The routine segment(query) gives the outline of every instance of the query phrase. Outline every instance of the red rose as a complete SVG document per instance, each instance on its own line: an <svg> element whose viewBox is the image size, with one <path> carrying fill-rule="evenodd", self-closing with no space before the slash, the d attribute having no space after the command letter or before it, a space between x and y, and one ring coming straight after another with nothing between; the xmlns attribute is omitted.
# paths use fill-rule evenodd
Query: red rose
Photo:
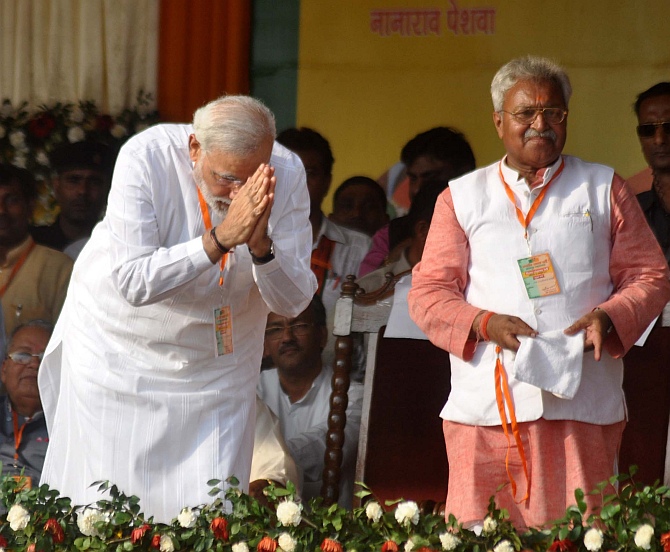
<svg viewBox="0 0 670 552"><path fill-rule="evenodd" d="M151 543L151 547L157 549L161 548L160 547L160 534L155 534L152 539Z"/></svg>
<svg viewBox="0 0 670 552"><path fill-rule="evenodd" d="M46 138L56 126L56 122L54 118L51 114L44 112L37 115L28 122L28 131L34 136L40 139Z"/></svg>
<svg viewBox="0 0 670 552"><path fill-rule="evenodd" d="M150 528L150 525L144 523L143 525L132 530L131 535L131 542L134 544L140 542Z"/></svg>
<svg viewBox="0 0 670 552"><path fill-rule="evenodd" d="M65 537L63 529L55 518L49 518L44 526L44 530L50 533L52 537L53 542L56 544L62 543L64 541Z"/></svg>
<svg viewBox="0 0 670 552"><path fill-rule="evenodd" d="M381 548L381 552L398 552L398 545L392 540L387 540L382 546Z"/></svg>
<svg viewBox="0 0 670 552"><path fill-rule="evenodd" d="M667 533L662 534L660 538L660 541L663 548L664 552L670 552L670 532L665 532Z"/></svg>
<svg viewBox="0 0 670 552"><path fill-rule="evenodd" d="M577 548L574 542L566 538L566 539L556 541L549 547L548 552L577 552Z"/></svg>
<svg viewBox="0 0 670 552"><path fill-rule="evenodd" d="M277 541L268 536L264 536L260 541L257 546L257 552L275 552L277 548Z"/></svg>
<svg viewBox="0 0 670 552"><path fill-rule="evenodd" d="M343 552L342 545L337 541L329 538L325 538L321 544L320 548L324 552ZM397 546L396 549L397 551Z"/></svg>
<svg viewBox="0 0 670 552"><path fill-rule="evenodd" d="M224 541L227 541L229 537L228 528L227 530L228 524L224 518L218 517L213 519L210 525L210 529L211 529L216 539Z"/></svg>
<svg viewBox="0 0 670 552"><path fill-rule="evenodd" d="M5 548L7 548L8 544L8 542L5 537L0 535L0 547Z"/></svg>
<svg viewBox="0 0 670 552"><path fill-rule="evenodd" d="M34 543L32 543L27 547L26 552L36 552L36 544Z"/></svg>
<svg viewBox="0 0 670 552"><path fill-rule="evenodd" d="M96 119L96 129L102 131L107 131L111 129L115 124L113 118L109 115L99 115Z"/></svg>

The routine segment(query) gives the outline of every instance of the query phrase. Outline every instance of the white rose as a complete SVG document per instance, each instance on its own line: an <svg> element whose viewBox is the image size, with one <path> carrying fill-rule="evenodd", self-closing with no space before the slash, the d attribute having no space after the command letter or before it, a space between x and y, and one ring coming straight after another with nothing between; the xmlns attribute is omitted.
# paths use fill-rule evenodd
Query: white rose
<svg viewBox="0 0 670 552"><path fill-rule="evenodd" d="M77 515L77 525L82 534L86 536L90 536L103 538L105 534L95 529L95 523L102 521L107 523L109 520L109 515L98 510L90 508L85 508L81 513Z"/></svg>
<svg viewBox="0 0 670 552"><path fill-rule="evenodd" d="M41 165L44 166L48 167L49 165L49 159L47 154L42 150L41 150L39 151L38 151L35 157L36 162Z"/></svg>
<svg viewBox="0 0 670 552"><path fill-rule="evenodd" d="M174 544L171 537L167 535L161 535L160 540L160 552L174 552Z"/></svg>
<svg viewBox="0 0 670 552"><path fill-rule="evenodd" d="M293 501L289 500L278 503L277 508L277 518L280 523L285 526L298 526L301 521L301 512L302 506Z"/></svg>
<svg viewBox="0 0 670 552"><path fill-rule="evenodd" d="M177 519L182 528L191 528L195 526L197 519L197 515L193 512L191 508L185 507L187 508L183 508L177 518Z"/></svg>
<svg viewBox="0 0 670 552"><path fill-rule="evenodd" d="M419 509L417 503L413 501L407 501L399 504L395 511L395 517L398 523L401 525L409 524L410 522L415 526L419 520Z"/></svg>
<svg viewBox="0 0 670 552"><path fill-rule="evenodd" d="M383 514L383 510L379 503L375 501L370 501L366 506L366 514L368 519L376 523L380 520Z"/></svg>
<svg viewBox="0 0 670 552"><path fill-rule="evenodd" d="M74 143L82 141L85 139L85 133L82 128L78 126L74 126L69 129L67 133L67 138L70 143Z"/></svg>
<svg viewBox="0 0 670 552"><path fill-rule="evenodd" d="M82 110L80 106L75 106L72 110L70 114L70 120L75 123L81 123L84 121L85 115L84 111Z"/></svg>
<svg viewBox="0 0 670 552"><path fill-rule="evenodd" d="M645 524L638 528L635 534L634 539L636 546L645 550L649 550L651 547L651 540L654 535L654 529L650 524Z"/></svg>
<svg viewBox="0 0 670 552"><path fill-rule="evenodd" d="M122 125L117 123L111 128L110 132L113 137L117 139L120 139L127 135L127 129Z"/></svg>
<svg viewBox="0 0 670 552"><path fill-rule="evenodd" d="M404 551L407 552L411 552L411 549L412 551L414 547L414 543L411 538L405 543L404 547Z"/></svg>
<svg viewBox="0 0 670 552"><path fill-rule="evenodd" d="M9 138L10 143L13 147L18 148L25 145L25 135L21 130L17 130L10 133Z"/></svg>
<svg viewBox="0 0 670 552"><path fill-rule="evenodd" d="M11 529L14 531L22 530L26 528L30 519L30 514L23 506L19 505L13 505L10 509L7 515L7 521L9 521Z"/></svg>
<svg viewBox="0 0 670 552"><path fill-rule="evenodd" d="M278 538L278 544L281 549L285 552L294 552L297 545L297 541L288 533L284 532L285 533L280 534Z"/></svg>
<svg viewBox="0 0 670 552"><path fill-rule="evenodd" d="M449 551L454 550L461 542L460 538L452 533L448 532L444 532L439 535L440 541L444 550Z"/></svg>
<svg viewBox="0 0 670 552"><path fill-rule="evenodd" d="M497 521L491 517L487 517L484 521L483 526L483 530L482 530L484 534L491 534L495 532L497 528Z"/></svg>
<svg viewBox="0 0 670 552"><path fill-rule="evenodd" d="M236 543L232 545L232 552L249 552L249 548L246 542L242 541L243 542Z"/></svg>
<svg viewBox="0 0 670 552"><path fill-rule="evenodd" d="M514 547L509 540L506 539L501 541L494 547L493 551L496 552L513 552L515 551Z"/></svg>
<svg viewBox="0 0 670 552"><path fill-rule="evenodd" d="M592 552L597 552L602 547L603 541L603 534L601 530L595 528L591 528L585 533L584 538L584 544L587 549Z"/></svg>
<svg viewBox="0 0 670 552"><path fill-rule="evenodd" d="M0 125L0 139L5 137L6 133L6 129L4 125Z"/></svg>
<svg viewBox="0 0 670 552"><path fill-rule="evenodd" d="M12 164L17 167L25 169L27 164L27 160L26 156L20 153L17 153L14 157L12 161Z"/></svg>
<svg viewBox="0 0 670 552"><path fill-rule="evenodd" d="M8 117L13 114L13 110L11 102L9 100L5 100L2 104L2 106L0 109L0 116L4 117Z"/></svg>

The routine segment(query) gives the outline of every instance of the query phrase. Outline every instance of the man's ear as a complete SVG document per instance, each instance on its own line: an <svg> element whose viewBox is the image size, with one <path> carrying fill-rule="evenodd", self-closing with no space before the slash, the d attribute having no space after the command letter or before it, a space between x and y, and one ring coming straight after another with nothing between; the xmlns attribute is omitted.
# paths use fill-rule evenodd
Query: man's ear
<svg viewBox="0 0 670 552"><path fill-rule="evenodd" d="M8 361L5 359L2 364L0 368L0 381L4 384L5 384L6 376L6 366Z"/></svg>
<svg viewBox="0 0 670 552"><path fill-rule="evenodd" d="M493 113L493 121L497 132L500 139L504 138L503 137L503 132L502 125L503 121L502 117L502 113L495 111Z"/></svg>
<svg viewBox="0 0 670 552"><path fill-rule="evenodd" d="M320 332L319 337L319 341L320 347L322 351L324 350L327 344L328 340L328 330L327 326L320 326L319 328Z"/></svg>
<svg viewBox="0 0 670 552"><path fill-rule="evenodd" d="M189 154L191 161L195 163L197 162L202 151L202 147L196 138L194 134L190 134L188 142L189 146Z"/></svg>
<svg viewBox="0 0 670 552"><path fill-rule="evenodd" d="M424 220L419 220L415 225L415 235L423 241L425 242L430 228L430 224Z"/></svg>

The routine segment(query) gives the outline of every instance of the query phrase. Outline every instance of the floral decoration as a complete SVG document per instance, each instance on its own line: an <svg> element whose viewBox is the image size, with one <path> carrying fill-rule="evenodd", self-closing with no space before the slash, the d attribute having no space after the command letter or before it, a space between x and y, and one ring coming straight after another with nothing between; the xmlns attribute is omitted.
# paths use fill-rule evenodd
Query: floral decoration
<svg viewBox="0 0 670 552"><path fill-rule="evenodd" d="M235 478L229 479L225 491L219 480L210 480L212 503L185 509L168 524L158 523L142 514L138 497L124 495L117 487L106 482L94 483L107 497L89 505L73 506L71 501L46 485L30 489L24 488L11 476L0 479L0 497L6 513L0 516L0 550L39 552L64 551L131 551L198 552L213 550L220 552L437 552L445 551L471 552L593 552L604 551L639 552L643 550L670 552L670 489L662 485L640 486L628 474L614 477L592 492L601 495L617 483L619 489L616 494L604 496L602 509L596 514L587 515L583 491L575 491L575 504L567 509L565 516L547 527L518 532L510 522L506 510L498 508L492 498L480 532L465 529L451 514L446 520L442 515L421 513L418 504L400 500L383 505L364 484L357 494L366 504L350 512L336 505L326 506L319 497L304 505L297 500L294 487L290 482L286 489L270 486L265 489L269 507L239 491Z"/></svg>
<svg viewBox="0 0 670 552"><path fill-rule="evenodd" d="M40 197L35 215L38 223L50 223L55 215L53 197L47 183L50 173L49 155L61 144L88 140L101 142L117 147L134 134L158 122L159 118L152 95L141 91L137 95L135 106L130 107L115 115L101 113L94 101L81 101L77 103L58 103L40 106L36 109L30 109L26 101L16 107L6 98L0 106L0 162L7 163L30 170L38 180L43 181Z"/></svg>

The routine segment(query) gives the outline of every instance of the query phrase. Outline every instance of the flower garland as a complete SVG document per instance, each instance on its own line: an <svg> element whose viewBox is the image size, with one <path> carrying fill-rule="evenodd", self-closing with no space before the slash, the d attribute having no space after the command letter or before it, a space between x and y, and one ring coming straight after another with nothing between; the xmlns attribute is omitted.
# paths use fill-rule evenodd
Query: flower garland
<svg viewBox="0 0 670 552"><path fill-rule="evenodd" d="M6 98L0 106L0 162L12 164L30 171L42 182L38 204L34 215L37 223L49 223L55 216L53 195L48 185L50 173L49 154L62 143L71 143L88 140L101 142L117 148L131 136L158 122L159 117L151 94L140 91L137 96L135 106L123 110L120 114L112 115L101 113L94 101L81 101L77 103L56 103L52 105L42 105L36 110L29 110L27 101L16 107Z"/></svg>
<svg viewBox="0 0 670 552"><path fill-rule="evenodd" d="M670 552L670 488L663 486L635 486L631 475L615 476L592 492L600 494L610 485L620 485L616 494L604 497L604 505L599 514L587 516L582 490L575 491L576 505L568 508L564 517L545 529L531 529L520 535L512 526L505 511L497 508L492 498L480 532L474 532L463 528L452 515L448 520L437 514L422 514L414 501L400 501L382 506L364 484L357 496L367 500L364 506L348 511L335 505L327 507L318 499L312 500L307 509L295 499L295 487L290 482L285 489L270 486L265 489L270 508L236 489L237 481L232 477L224 493L218 480L210 481L212 497L223 492L225 499L217 498L210 504L182 510L170 524L157 523L141 514L139 498L126 496L108 482L97 482L98 490L109 494L109 499L85 506L75 506L46 485L30 489L23 488L13 477L6 476L0 482L0 498L8 511L0 519L0 547L4 550L43 552L66 550L127 551L141 550L166 552L215 550L222 552L438 552L510 552L522 551L574 552L639 551Z"/></svg>

